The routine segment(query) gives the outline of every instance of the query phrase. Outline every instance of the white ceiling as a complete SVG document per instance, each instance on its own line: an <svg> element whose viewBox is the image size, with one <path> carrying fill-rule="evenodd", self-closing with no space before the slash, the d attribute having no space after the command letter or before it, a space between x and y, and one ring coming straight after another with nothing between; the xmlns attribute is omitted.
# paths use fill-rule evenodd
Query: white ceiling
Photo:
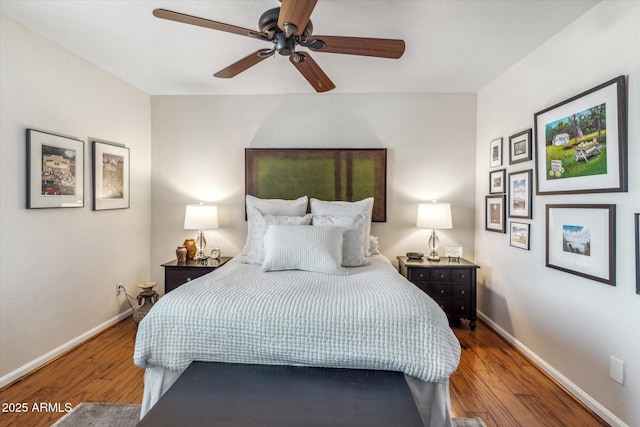
<svg viewBox="0 0 640 427"><path fill-rule="evenodd" d="M337 86L331 93L473 93L538 47L596 4L596 0L319 0L311 17L315 34L389 38L400 38L406 41L405 55L397 60L313 52L312 56ZM315 93L286 57L275 55L231 79L215 79L212 74L258 49L272 47L269 43L237 35L155 18L151 12L156 8L167 9L251 29L257 29L258 18L266 10L279 5L278 0L132 0L0 0L0 11L94 64L152 95Z"/></svg>

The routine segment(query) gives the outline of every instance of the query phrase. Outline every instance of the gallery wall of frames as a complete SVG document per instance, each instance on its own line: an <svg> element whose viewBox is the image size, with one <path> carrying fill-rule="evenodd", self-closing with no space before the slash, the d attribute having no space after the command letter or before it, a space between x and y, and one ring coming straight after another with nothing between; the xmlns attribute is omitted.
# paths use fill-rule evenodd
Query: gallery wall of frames
<svg viewBox="0 0 640 427"><path fill-rule="evenodd" d="M533 128L526 128L506 138L498 137L489 142L489 194L485 196L485 231L509 234L510 246L529 251L535 196L545 196L545 224L546 266L562 271L614 286L616 282L616 204L566 204L563 195L576 194L626 192L628 184L627 133L627 81L625 76L619 76L533 114ZM635 226L636 292L640 294L640 214L635 213ZM528 166L533 159L533 167Z"/></svg>

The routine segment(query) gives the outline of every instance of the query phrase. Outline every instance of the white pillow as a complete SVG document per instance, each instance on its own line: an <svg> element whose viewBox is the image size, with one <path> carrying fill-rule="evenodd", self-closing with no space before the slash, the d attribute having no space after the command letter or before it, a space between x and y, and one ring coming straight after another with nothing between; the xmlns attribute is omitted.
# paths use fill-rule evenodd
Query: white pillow
<svg viewBox="0 0 640 427"><path fill-rule="evenodd" d="M372 254L369 251L369 236L371 228L371 222L374 200L373 196L356 202L332 201L334 202L319 200L311 197L311 212L313 215L330 216L339 216L356 215L362 212L367 213L367 218L365 228L365 234L363 238L363 243L365 250L365 255L368 256Z"/></svg>
<svg viewBox="0 0 640 427"><path fill-rule="evenodd" d="M311 214L300 216L266 215L258 209L255 209L251 239L247 253L242 260L243 263L252 264L262 264L264 260L264 237L267 230L270 225L294 226L299 225L310 225L312 217Z"/></svg>
<svg viewBox="0 0 640 427"><path fill-rule="evenodd" d="M253 244L256 240L254 235L255 231L253 230L254 220L258 210L265 214L271 215L290 216L302 216L306 214L308 202L308 196L303 196L294 200L272 199L261 199L250 195L246 195L246 206L248 226L248 231L247 240L242 252L245 257L251 249ZM264 235L264 230L259 237L260 243Z"/></svg>
<svg viewBox="0 0 640 427"><path fill-rule="evenodd" d="M314 215L312 221L313 226L336 226L346 228L343 239L342 254L342 266L351 267L363 266L368 264L365 258L365 249L363 239L365 235L365 230L367 214L363 212L353 216L328 216Z"/></svg>
<svg viewBox="0 0 640 427"><path fill-rule="evenodd" d="M380 254L379 249L378 237L376 236L370 235L369 238L369 251L371 255L378 255Z"/></svg>
<svg viewBox="0 0 640 427"><path fill-rule="evenodd" d="M262 267L262 271L295 270L301 270L340 275L348 275L348 270L341 266L343 235L346 229L339 227L315 226L286 226L270 225L264 237L265 258Z"/></svg>

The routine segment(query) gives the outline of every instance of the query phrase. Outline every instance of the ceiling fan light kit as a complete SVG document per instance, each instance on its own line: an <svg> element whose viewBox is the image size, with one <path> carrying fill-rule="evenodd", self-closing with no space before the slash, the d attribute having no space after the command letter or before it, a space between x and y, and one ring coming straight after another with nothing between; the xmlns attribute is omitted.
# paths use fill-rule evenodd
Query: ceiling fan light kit
<svg viewBox="0 0 640 427"><path fill-rule="evenodd" d="M268 49L260 49L219 71L213 75L219 78L231 78L277 53L284 56L288 56L290 61L317 92L324 92L334 89L335 86L308 52L300 52L295 49L299 46L318 52L367 56L394 59L400 58L404 54L405 45L404 40L338 36L312 35L313 27L310 17L318 0L281 0L281 7L270 9L263 13L258 21L258 31L206 19L164 9L155 9L152 14L159 18L245 36L263 41L271 42L273 46Z"/></svg>

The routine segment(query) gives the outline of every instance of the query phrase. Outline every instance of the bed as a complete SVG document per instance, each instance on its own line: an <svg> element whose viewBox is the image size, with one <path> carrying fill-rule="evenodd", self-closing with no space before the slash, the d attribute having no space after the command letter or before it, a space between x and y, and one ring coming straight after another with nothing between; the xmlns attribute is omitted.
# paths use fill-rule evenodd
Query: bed
<svg viewBox="0 0 640 427"><path fill-rule="evenodd" d="M311 213L307 214L307 198L294 201L267 201L247 196L249 233L243 254L234 258L223 267L182 286L161 298L139 325L134 354L134 363L145 370L145 385L141 417L150 409L192 361L203 361L400 371L404 374L425 425L451 426L448 380L459 364L460 345L449 327L446 316L434 301L399 274L387 258L377 253L371 243L369 213L373 200L352 203L311 200Z"/></svg>

